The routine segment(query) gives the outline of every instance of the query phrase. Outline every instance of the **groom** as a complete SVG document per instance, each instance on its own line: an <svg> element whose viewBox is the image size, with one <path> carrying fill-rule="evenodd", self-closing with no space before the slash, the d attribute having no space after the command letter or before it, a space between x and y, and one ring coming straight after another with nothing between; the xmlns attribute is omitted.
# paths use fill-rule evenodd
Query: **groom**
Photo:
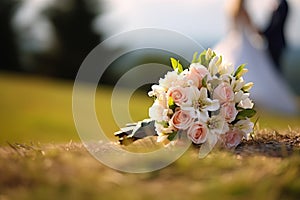
<svg viewBox="0 0 300 200"><path fill-rule="evenodd" d="M287 0L277 0L278 5L273 12L272 15L270 22L265 31L263 31L263 34L266 38L268 42L268 47L269 53L274 62L277 69L281 72L280 61L283 50L285 48L286 44L284 32L284 27L288 12L288 5L286 1Z"/></svg>

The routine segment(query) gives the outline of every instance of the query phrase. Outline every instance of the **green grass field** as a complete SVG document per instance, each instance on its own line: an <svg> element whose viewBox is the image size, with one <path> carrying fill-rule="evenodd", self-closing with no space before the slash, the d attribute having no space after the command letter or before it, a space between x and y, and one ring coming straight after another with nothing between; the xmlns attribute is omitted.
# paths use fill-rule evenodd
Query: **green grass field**
<svg viewBox="0 0 300 200"><path fill-rule="evenodd" d="M276 134L300 135L300 117L277 116L259 112L259 127L257 131L260 135L256 141L241 146L242 151L214 150L207 158L199 160L197 156L197 149L192 147L178 160L169 166L159 171L142 174L128 174L113 170L100 163L89 154L81 144L73 122L72 113L72 82L1 73L0 78L0 200L13 199L152 199L156 198L163 199L300 199L300 137L296 137L291 140L283 136L277 139ZM119 130L110 111L111 88L101 86L96 96L96 108L98 119L105 133L113 139L113 132ZM140 120L147 117L147 107L152 104L152 99L148 98L146 94L135 93L130 102L130 112L133 120ZM276 145L270 144L268 140L275 141ZM263 135L268 136L266 140Z"/></svg>

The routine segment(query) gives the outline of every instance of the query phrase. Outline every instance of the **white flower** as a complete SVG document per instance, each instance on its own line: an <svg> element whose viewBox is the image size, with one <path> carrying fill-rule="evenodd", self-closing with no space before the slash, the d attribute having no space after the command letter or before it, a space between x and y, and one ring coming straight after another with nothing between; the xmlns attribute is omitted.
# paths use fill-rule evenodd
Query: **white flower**
<svg viewBox="0 0 300 200"><path fill-rule="evenodd" d="M213 148L222 134L225 134L229 129L229 127L222 115L217 115L213 116L206 121L207 133L207 135L206 142L202 144L199 153L199 158L204 158Z"/></svg>
<svg viewBox="0 0 300 200"><path fill-rule="evenodd" d="M239 130L240 130L245 133L245 137L247 137L249 133L250 134L253 130L254 124L248 119L244 120L241 120L237 122L234 126L234 128L238 129Z"/></svg>
<svg viewBox="0 0 300 200"><path fill-rule="evenodd" d="M183 74L179 74L175 71L170 71L172 72L167 72L167 73L163 79L161 78L159 81L159 85L164 88L166 89L164 90L169 90L167 89L173 86L182 86L187 83L183 80L184 76Z"/></svg>
<svg viewBox="0 0 300 200"><path fill-rule="evenodd" d="M245 84L245 82L243 78L242 77L238 79L237 80L233 79L231 85L234 91L237 92L243 88Z"/></svg>
<svg viewBox="0 0 300 200"><path fill-rule="evenodd" d="M242 89L245 91L247 91L247 92L253 87L254 83L252 82L248 82L250 83L246 83L243 87Z"/></svg>
<svg viewBox="0 0 300 200"><path fill-rule="evenodd" d="M201 88L200 90L200 94L198 104L200 110L205 111L215 111L219 109L220 107L219 101L215 99L213 100L209 98L208 97L208 92L206 88Z"/></svg>
<svg viewBox="0 0 300 200"><path fill-rule="evenodd" d="M239 103L240 101L244 100L249 97L250 94L248 93L244 93L244 92L240 90L241 91L236 92L234 97L234 101L235 103Z"/></svg>
<svg viewBox="0 0 300 200"><path fill-rule="evenodd" d="M192 111L195 113L195 117L196 117L200 120L205 121L208 117L208 111L215 111L219 109L220 107L219 101L217 100L213 100L209 98L208 97L208 92L206 88L202 87L200 90L200 91L196 88L195 87L191 87L190 96L190 100L191 98L190 104L186 104L181 107L183 110L187 110Z"/></svg>
<svg viewBox="0 0 300 200"><path fill-rule="evenodd" d="M156 122L155 125L155 129L158 134L159 135L163 135L171 133L175 130L173 126L171 125L170 125L166 127L163 125L163 123Z"/></svg>
<svg viewBox="0 0 300 200"><path fill-rule="evenodd" d="M238 105L238 107L240 107L246 109L252 109L254 105L252 101L248 98L245 99L240 101Z"/></svg>
<svg viewBox="0 0 300 200"><path fill-rule="evenodd" d="M200 149L199 152L199 156L198 156L199 158L203 158L207 156L210 151L211 153L211 151L216 144L218 140L218 136L214 134L211 134L207 136L206 142L202 144Z"/></svg>
<svg viewBox="0 0 300 200"><path fill-rule="evenodd" d="M206 52L205 58L206 60L210 60L213 55L213 51L209 48L208 49Z"/></svg>
<svg viewBox="0 0 300 200"><path fill-rule="evenodd" d="M238 72L237 79L238 79L242 77L242 76L248 72L248 69L247 68L243 68L241 72L239 74Z"/></svg>
<svg viewBox="0 0 300 200"><path fill-rule="evenodd" d="M159 85L153 85L151 87L152 91L151 91L147 94L151 97L154 96L158 96L157 97L161 95L163 93L165 93L165 89Z"/></svg>
<svg viewBox="0 0 300 200"><path fill-rule="evenodd" d="M208 130L210 134L216 134L218 135L226 133L229 129L228 125L225 120L223 116L221 115L214 115L206 121L206 123Z"/></svg>
<svg viewBox="0 0 300 200"><path fill-rule="evenodd" d="M228 75L232 74L234 70L234 66L232 64L228 63L222 63L219 67L219 71L218 71L220 75Z"/></svg>
<svg viewBox="0 0 300 200"><path fill-rule="evenodd" d="M212 76L216 75L217 74L219 70L220 62L217 61L219 61L219 57L217 56L215 56L210 62L208 68L208 70Z"/></svg>
<svg viewBox="0 0 300 200"><path fill-rule="evenodd" d="M224 82L230 83L233 78L231 75L227 74L224 74L220 76L219 80L223 81Z"/></svg>
<svg viewBox="0 0 300 200"><path fill-rule="evenodd" d="M168 109L162 106L158 100L156 100L153 105L149 108L149 114L150 118L156 121L162 122L160 121L165 121L169 120L168 113Z"/></svg>

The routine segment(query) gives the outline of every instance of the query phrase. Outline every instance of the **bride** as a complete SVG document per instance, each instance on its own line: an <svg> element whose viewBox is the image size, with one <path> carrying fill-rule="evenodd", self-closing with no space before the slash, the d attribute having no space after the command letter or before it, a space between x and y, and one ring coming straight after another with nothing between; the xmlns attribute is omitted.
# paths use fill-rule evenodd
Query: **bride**
<svg viewBox="0 0 300 200"><path fill-rule="evenodd" d="M283 75L277 72L266 51L262 47L262 40L255 27L252 23L245 6L245 0L235 0L231 5L229 12L232 22L230 31L222 41L214 47L214 50L220 54L223 54L225 59L230 62L235 66L246 63L249 70L244 76L245 80L248 81L254 82L254 86L251 90L251 96L255 103L260 109L287 114L295 114L298 112L295 98L293 94L284 79Z"/></svg>

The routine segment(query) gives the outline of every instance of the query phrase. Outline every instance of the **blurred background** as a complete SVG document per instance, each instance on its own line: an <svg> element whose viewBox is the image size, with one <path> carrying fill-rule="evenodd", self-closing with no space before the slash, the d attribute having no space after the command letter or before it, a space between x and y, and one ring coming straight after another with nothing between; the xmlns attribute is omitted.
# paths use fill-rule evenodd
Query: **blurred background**
<svg viewBox="0 0 300 200"><path fill-rule="evenodd" d="M155 0L129 0L125 2L117 0L67 0L62 2L57 0L1 0L0 5L1 25L0 69L4 70L36 74L60 78L73 79L81 63L88 53L98 44L106 38L118 33L139 28L150 27L163 28L177 31L194 39L205 48L212 47L225 36L228 30L229 24L225 9L227 1L223 0L193 0L183 3L178 0L165 0L161 1ZM296 92L300 93L298 78L300 71L299 63L300 43L300 26L297 22L300 18L300 3L296 0L289 0L290 10L286 27L288 46L285 53L283 66L285 74ZM272 9L272 0L253 0L248 2L248 8L250 15L257 26L263 29L270 17ZM126 48L132 41L124 41L110 48Z"/></svg>
<svg viewBox="0 0 300 200"><path fill-rule="evenodd" d="M72 120L71 102L72 82L83 60L92 49L102 41L115 34L134 29L148 27L170 29L191 37L205 48L212 47L226 35L229 25L226 9L227 0L191 0L184 2L177 0L72 0L0 0L0 105L1 112L0 116L2 133L1 144L6 140L32 136L42 132L52 134L51 140L55 141L58 138L76 139L74 126ZM300 0L288 0L290 7L286 29L288 47L285 52L283 62L284 75L296 94L300 94L300 37ZM122 62L113 63L102 78L102 84L111 85L129 68L146 61L152 61L156 59L165 59L166 65L169 58L152 52L146 52L127 56ZM272 0L250 0L248 4L248 9L254 23L259 27L263 29L270 17L272 9ZM132 41L121 41L109 47L107 52L129 47ZM108 124L109 131L116 131ZM146 109L141 116L145 116ZM37 137L42 140L43 136ZM64 137L60 134L64 132Z"/></svg>

